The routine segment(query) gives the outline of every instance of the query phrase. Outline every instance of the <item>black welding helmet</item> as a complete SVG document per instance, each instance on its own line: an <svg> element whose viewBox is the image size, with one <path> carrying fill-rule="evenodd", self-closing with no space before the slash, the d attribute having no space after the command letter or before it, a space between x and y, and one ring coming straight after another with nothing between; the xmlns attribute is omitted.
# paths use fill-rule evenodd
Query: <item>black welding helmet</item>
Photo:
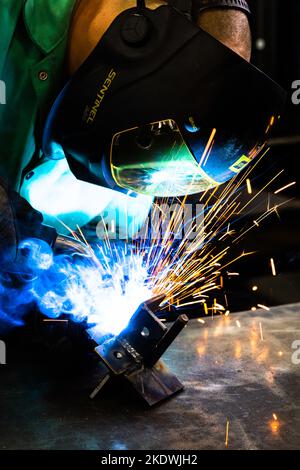
<svg viewBox="0 0 300 470"><path fill-rule="evenodd" d="M226 182L242 170L262 149L268 138L269 132L281 113L285 99L285 93L275 82L203 30L170 5L165 5L153 10L140 6L122 12L114 21L89 57L71 78L55 102L47 122L44 137L44 153L49 158L60 158L65 155L72 172L79 179L121 191L130 191L155 196L175 196L198 193Z"/></svg>

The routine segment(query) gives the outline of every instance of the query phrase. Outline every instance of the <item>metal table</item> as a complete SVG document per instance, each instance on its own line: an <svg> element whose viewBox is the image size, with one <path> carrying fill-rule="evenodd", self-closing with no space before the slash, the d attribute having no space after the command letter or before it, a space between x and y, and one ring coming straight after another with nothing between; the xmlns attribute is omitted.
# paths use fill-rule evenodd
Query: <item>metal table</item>
<svg viewBox="0 0 300 470"><path fill-rule="evenodd" d="M131 394L118 388L108 387L95 401L87 398L97 379L97 371L81 376L72 375L53 380L40 365L21 359L10 364L8 351L8 365L0 367L0 411L1 415L0 438L0 449L81 449L108 450L213 449L225 449L227 440L228 449L300 449L300 365L292 364L292 343L300 338L300 304L273 308L269 311L244 312L226 317L206 317L203 324L196 320L192 321L165 355L164 360L185 384L185 391L159 406L148 410Z"/></svg>

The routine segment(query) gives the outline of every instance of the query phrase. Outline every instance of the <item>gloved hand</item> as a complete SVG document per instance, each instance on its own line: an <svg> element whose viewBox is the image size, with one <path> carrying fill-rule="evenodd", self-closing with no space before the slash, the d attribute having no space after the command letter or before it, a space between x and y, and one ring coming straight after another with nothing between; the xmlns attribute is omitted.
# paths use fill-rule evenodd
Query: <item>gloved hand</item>
<svg viewBox="0 0 300 470"><path fill-rule="evenodd" d="M10 191L0 179L0 270L4 270L8 265L16 260L17 256L19 242L27 238L36 236L41 230L43 219L42 214L31 207L29 203L24 199L15 191Z"/></svg>

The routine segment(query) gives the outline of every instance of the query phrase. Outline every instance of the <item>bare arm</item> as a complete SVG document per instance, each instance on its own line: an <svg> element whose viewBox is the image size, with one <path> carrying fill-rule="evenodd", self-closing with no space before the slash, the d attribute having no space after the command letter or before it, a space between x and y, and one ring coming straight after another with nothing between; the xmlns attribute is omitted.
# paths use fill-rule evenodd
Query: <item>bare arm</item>
<svg viewBox="0 0 300 470"><path fill-rule="evenodd" d="M248 18L246 14L241 11L232 9L207 9L201 13L198 19L198 25L228 47L230 48L247 60L250 61L251 55L251 32Z"/></svg>
<svg viewBox="0 0 300 470"><path fill-rule="evenodd" d="M78 0L78 4L73 16L69 36L68 67L70 74L74 73L92 51L110 25L114 18L125 9L136 6L136 0ZM248 19L245 13L237 10L227 9L210 9L201 13L198 19L198 25L246 59L250 61L251 49L251 34ZM150 8L156 8L164 3L167 0L147 0L146 5Z"/></svg>

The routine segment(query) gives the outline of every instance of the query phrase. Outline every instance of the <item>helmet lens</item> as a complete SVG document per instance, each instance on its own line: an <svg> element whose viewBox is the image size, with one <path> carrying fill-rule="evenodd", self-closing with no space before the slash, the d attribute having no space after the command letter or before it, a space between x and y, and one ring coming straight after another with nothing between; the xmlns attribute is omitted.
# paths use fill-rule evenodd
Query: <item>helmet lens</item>
<svg viewBox="0 0 300 470"><path fill-rule="evenodd" d="M113 138L111 146L111 169L114 180L119 186L135 192L158 197L172 197L200 193L217 186L230 179L242 170L257 154L261 150L261 146L248 143L241 145L240 140L214 129L209 130L190 124L183 125L184 138L175 120L168 119L117 133Z"/></svg>

